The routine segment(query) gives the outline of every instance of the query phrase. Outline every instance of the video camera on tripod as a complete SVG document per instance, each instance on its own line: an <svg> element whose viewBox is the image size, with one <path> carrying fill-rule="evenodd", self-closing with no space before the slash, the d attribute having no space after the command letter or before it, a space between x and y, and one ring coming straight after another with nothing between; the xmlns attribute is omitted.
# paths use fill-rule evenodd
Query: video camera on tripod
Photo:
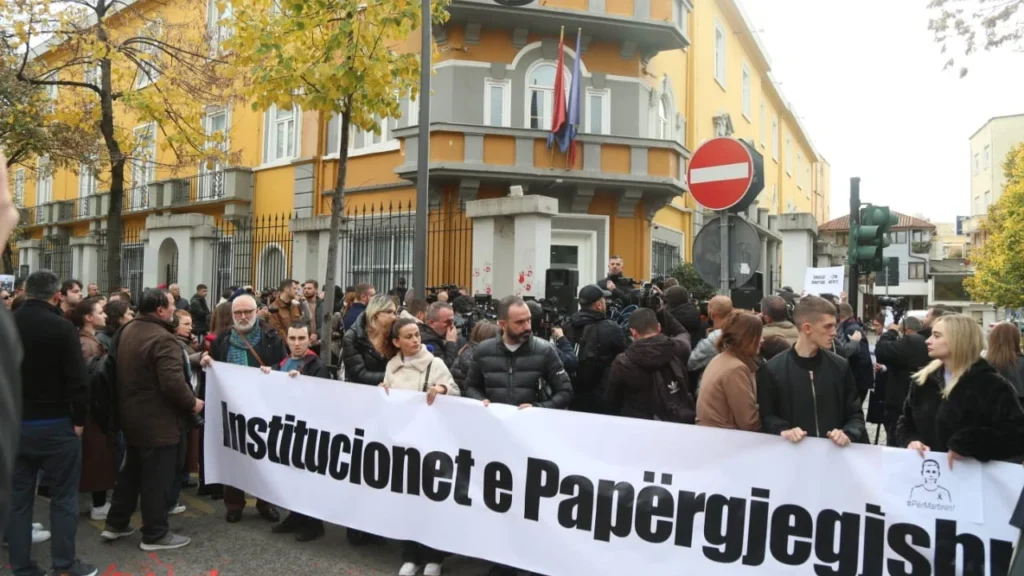
<svg viewBox="0 0 1024 576"><path fill-rule="evenodd" d="M453 302L462 295L458 286L453 284L430 287L425 287L427 303L433 303L438 301L438 294L441 292L446 292L448 296L448 301L449 303Z"/></svg>
<svg viewBox="0 0 1024 576"><path fill-rule="evenodd" d="M890 307L893 313L894 323L899 324L906 312L906 299L902 297L879 296L877 300L879 306L883 308Z"/></svg>

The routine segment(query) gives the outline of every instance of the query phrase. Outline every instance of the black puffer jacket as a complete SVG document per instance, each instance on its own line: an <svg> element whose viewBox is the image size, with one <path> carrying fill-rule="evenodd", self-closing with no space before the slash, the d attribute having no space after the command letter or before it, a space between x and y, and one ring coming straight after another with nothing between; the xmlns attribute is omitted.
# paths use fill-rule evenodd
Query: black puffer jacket
<svg viewBox="0 0 1024 576"><path fill-rule="evenodd" d="M900 411L903 406L911 386L911 376L925 367L931 360L929 356L925 337L915 333L900 337L897 331L889 330L879 336L875 349L875 355L878 363L886 366L889 370L884 397L884 402L886 409Z"/></svg>
<svg viewBox="0 0 1024 576"><path fill-rule="evenodd" d="M924 385L912 385L896 429L898 445L904 447L914 441L920 441L936 452L953 451L980 461L1003 460L1019 463L1024 455L1024 413L1013 386L983 359L979 359L959 380L947 398L943 398L941 390L944 376L941 369L932 373Z"/></svg>
<svg viewBox="0 0 1024 576"><path fill-rule="evenodd" d="M369 340L366 330L365 314L360 314L352 326L345 333L343 340L342 353L345 370L345 380L349 382L372 385L379 385L384 379L388 359L383 357L374 347Z"/></svg>
<svg viewBox="0 0 1024 576"><path fill-rule="evenodd" d="M440 358L444 361L446 366L450 369L459 357L459 350L463 347L458 341L454 342L447 341L445 337L436 333L429 325L423 323L419 323L421 339L421 344L429 350L435 357Z"/></svg>
<svg viewBox="0 0 1024 576"><path fill-rule="evenodd" d="M475 348L479 344L470 342L460 351L456 360L451 366L450 371L457 385L463 390L465 389L465 381L469 373L473 363L473 356Z"/></svg>
<svg viewBox="0 0 1024 576"><path fill-rule="evenodd" d="M568 376L564 369L554 346L551 343L532 337L513 352L508 349L501 338L495 338L479 343L474 350L472 362L464 390L464 396L480 400L486 399L496 403L515 405L528 404L548 408L566 408L572 400L573 390ZM542 382L551 388L551 399L541 401L538 394Z"/></svg>

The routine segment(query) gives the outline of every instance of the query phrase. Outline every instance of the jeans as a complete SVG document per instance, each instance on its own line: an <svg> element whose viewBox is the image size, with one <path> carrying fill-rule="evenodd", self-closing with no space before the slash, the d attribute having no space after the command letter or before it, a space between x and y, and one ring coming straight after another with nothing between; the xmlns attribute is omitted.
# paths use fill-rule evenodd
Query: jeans
<svg viewBox="0 0 1024 576"><path fill-rule="evenodd" d="M107 518L107 525L118 530L125 530L129 525L130 519L140 501L143 525L141 529L143 542L151 545L163 539L169 533L168 512L168 504L177 470L178 445L156 447L128 447L124 466L118 476Z"/></svg>
<svg viewBox="0 0 1024 576"><path fill-rule="evenodd" d="M12 571L17 576L36 575L40 570L31 558L33 512L37 480L41 470L50 483L50 520L52 569L57 572L70 568L75 561L76 553L75 541L78 523L78 491L81 469L81 442L69 419L43 422L26 422L22 424L21 435L12 483L12 504L8 535Z"/></svg>

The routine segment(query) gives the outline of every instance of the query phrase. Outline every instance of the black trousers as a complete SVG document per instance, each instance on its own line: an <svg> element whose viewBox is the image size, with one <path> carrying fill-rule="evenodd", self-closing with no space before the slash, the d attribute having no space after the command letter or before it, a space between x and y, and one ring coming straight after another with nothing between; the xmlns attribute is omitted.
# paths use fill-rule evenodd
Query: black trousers
<svg viewBox="0 0 1024 576"><path fill-rule="evenodd" d="M902 410L890 407L885 407L885 427L887 438L887 446L892 447L900 447L905 448L905 446L898 446L895 438L898 420L902 413Z"/></svg>
<svg viewBox="0 0 1024 576"><path fill-rule="evenodd" d="M444 553L428 547L417 542L411 541L402 541L402 561L418 564L436 563L438 564L442 563L445 557Z"/></svg>
<svg viewBox="0 0 1024 576"><path fill-rule="evenodd" d="M149 544L157 542L165 537L169 531L168 514L168 506L177 469L178 452L179 446L175 444L170 446L152 447L128 447L124 466L118 476L107 521L108 525L116 529L124 529L128 527L131 517L135 511L137 503L141 501L141 509L143 525L141 529L143 542Z"/></svg>

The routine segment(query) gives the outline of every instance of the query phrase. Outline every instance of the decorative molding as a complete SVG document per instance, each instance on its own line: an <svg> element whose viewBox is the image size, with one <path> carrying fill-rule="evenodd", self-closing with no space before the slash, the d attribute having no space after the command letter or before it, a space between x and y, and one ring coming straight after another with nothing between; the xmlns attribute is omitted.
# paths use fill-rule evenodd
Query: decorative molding
<svg viewBox="0 0 1024 576"><path fill-rule="evenodd" d="M447 31L444 26L434 25L432 28L432 33L434 41L438 44L443 44L447 43Z"/></svg>
<svg viewBox="0 0 1024 576"><path fill-rule="evenodd" d="M643 198L643 190L636 188L627 188L620 191L617 206L617 217L630 218L634 216L638 202Z"/></svg>
<svg viewBox="0 0 1024 576"><path fill-rule="evenodd" d="M479 193L480 181L475 179L463 179L459 181L458 194L461 201L471 201L477 199Z"/></svg>
<svg viewBox="0 0 1024 576"><path fill-rule="evenodd" d="M663 196L658 196L648 195L644 200L644 215L646 220L651 221L657 212L666 207L671 205L671 197Z"/></svg>
<svg viewBox="0 0 1024 576"><path fill-rule="evenodd" d="M624 59L631 59L635 54L637 47L637 42L633 40L625 40L622 44L620 52L620 56Z"/></svg>
<svg viewBox="0 0 1024 576"><path fill-rule="evenodd" d="M577 187L573 194L571 202L571 212L578 214L585 214L589 213L589 209L595 194L595 187Z"/></svg>
<svg viewBox="0 0 1024 576"><path fill-rule="evenodd" d="M479 44L482 25L480 23L472 22L468 22L465 27L465 43L475 45Z"/></svg>
<svg viewBox="0 0 1024 576"><path fill-rule="evenodd" d="M513 30L513 34L512 43L514 47L521 48L527 46L529 34L529 30L526 28L516 28Z"/></svg>

